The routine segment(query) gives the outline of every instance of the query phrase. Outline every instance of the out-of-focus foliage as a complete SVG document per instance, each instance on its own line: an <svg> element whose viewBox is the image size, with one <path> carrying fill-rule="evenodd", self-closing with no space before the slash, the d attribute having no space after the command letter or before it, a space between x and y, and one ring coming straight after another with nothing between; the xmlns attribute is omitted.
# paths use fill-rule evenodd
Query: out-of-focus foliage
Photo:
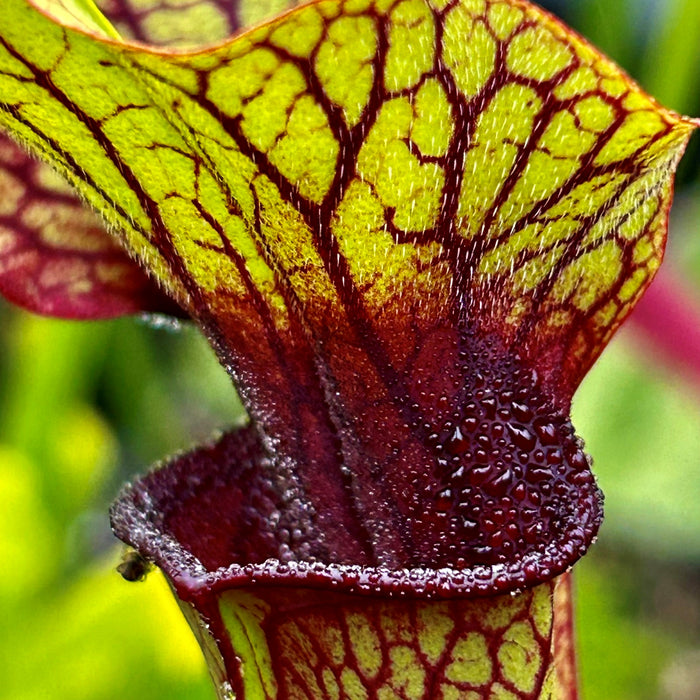
<svg viewBox="0 0 700 700"><path fill-rule="evenodd" d="M606 497L606 517L597 546L577 566L580 666L584 700L694 700L698 686L693 686L691 695L663 689L673 664L691 649L700 648L700 519L697 506L700 488L700 394L667 368L654 367L635 351L636 336L626 330L619 341L614 342L581 388L574 405L574 420L594 458L595 471ZM684 665L682 673L692 671Z"/></svg>
<svg viewBox="0 0 700 700"><path fill-rule="evenodd" d="M154 330L132 320L109 323L67 323L30 317L3 306L0 312L0 392L0 557L5 569L0 581L0 698L18 700L145 698L213 698L198 648L161 576L153 573L143 584L128 584L115 573L120 551L109 530L106 510L121 481L153 459L207 435L215 423L212 413L225 424L239 414L238 406L205 343L191 328L178 334L170 330Z"/></svg>
<svg viewBox="0 0 700 700"><path fill-rule="evenodd" d="M159 458L205 438L211 430L240 418L240 410L225 377L203 340L191 329L154 328L129 318L109 323L64 323L35 318L1 304L0 309L0 559L4 566L0 589L0 700L92 700L131 697L142 700L214 698L199 651L161 577L152 573L145 583L127 584L114 571L120 551L109 531L106 510L120 483ZM700 391L668 368L655 366L636 350L636 336L626 331L591 372L574 403L574 422L592 454L606 498L607 519L598 545L578 567L582 681L586 700L695 700L700 682L700 508ZM690 114L700 115L700 6L696 0L562 0L546 4L629 70L662 103ZM669 259L700 289L700 146L695 138L680 171Z"/></svg>

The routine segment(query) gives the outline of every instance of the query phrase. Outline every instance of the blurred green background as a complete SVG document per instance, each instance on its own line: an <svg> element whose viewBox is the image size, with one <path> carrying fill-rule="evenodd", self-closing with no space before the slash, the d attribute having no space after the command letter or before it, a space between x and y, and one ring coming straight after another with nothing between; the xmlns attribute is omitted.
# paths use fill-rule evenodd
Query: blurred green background
<svg viewBox="0 0 700 700"><path fill-rule="evenodd" d="M25 314L0 301L0 562L0 700L214 699L199 651L158 573L141 584L126 584L114 571L121 550L109 531L107 510L121 483L167 454L188 447L241 415L228 381L201 337L191 328L155 327L135 318L95 323L62 323ZM639 350L638 338L627 329L616 339L588 377L575 398L574 422L587 444L606 495L606 520L598 543L577 568L581 679L585 700L697 700L700 696L700 386ZM615 59L664 104L689 114L700 115L700 3L696 0L570 0L546 5ZM700 145L695 138L681 167L672 222L669 263L700 294Z"/></svg>

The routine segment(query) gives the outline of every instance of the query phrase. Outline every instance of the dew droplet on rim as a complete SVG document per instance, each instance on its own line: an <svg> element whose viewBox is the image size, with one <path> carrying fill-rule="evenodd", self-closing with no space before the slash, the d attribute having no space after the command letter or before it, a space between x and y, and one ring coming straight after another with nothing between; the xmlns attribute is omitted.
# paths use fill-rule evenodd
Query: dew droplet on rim
<svg viewBox="0 0 700 700"><path fill-rule="evenodd" d="M460 560L468 567L493 564L553 550L551 544L556 537L577 536L576 512L582 507L572 505L579 499L586 499L588 509L597 507L597 493L589 462L568 418L554 410L538 385L536 373L522 368L518 357L501 358L494 355L495 345L482 353L464 354L480 368L464 372L465 380L458 410L451 412L442 425L430 431L426 446L441 445L435 449L437 478L441 487L435 491L433 508L450 516L450 543L437 542L433 551L440 562L450 564ZM441 449L444 458L436 459Z"/></svg>

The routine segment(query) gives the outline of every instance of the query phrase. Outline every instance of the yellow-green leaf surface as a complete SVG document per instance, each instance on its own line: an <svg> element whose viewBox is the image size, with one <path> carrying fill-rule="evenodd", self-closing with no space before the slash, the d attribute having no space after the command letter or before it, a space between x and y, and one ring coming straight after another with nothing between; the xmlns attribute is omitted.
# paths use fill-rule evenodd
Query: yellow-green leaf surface
<svg viewBox="0 0 700 700"><path fill-rule="evenodd" d="M332 0L307 4L208 50L174 54L109 40L54 23L25 0L6 0L0 20L0 125L60 169L120 233L128 249L202 325L237 380L251 416L273 447L279 475L300 506L302 542L347 542L320 555L393 566L503 564L528 552L539 562L530 569L522 563L510 584L569 566L586 548L601 521L598 493L566 415L574 388L644 288L661 260L674 167L695 124L661 108L604 58L540 9L520 1ZM495 499L509 499L506 513Z"/></svg>
<svg viewBox="0 0 700 700"><path fill-rule="evenodd" d="M96 35L118 40L120 38L118 33L112 25L100 11L93 0L36 0L35 5L49 16L63 25L86 31L93 31Z"/></svg>
<svg viewBox="0 0 700 700"><path fill-rule="evenodd" d="M520 2L316 2L211 51L178 57L105 41L53 24L23 0L8 1L1 20L3 124L21 140L52 160L125 235L129 246L184 303L217 292L231 299L255 293L269 311L275 328L283 330L298 307L316 336L330 308L340 328L347 324L350 296L376 328L395 314L435 315L459 289L465 315L495 320L508 338L541 348L562 329L578 325L562 354L576 379L590 363L658 265L673 167L693 125L659 108L606 61L538 9Z"/></svg>
<svg viewBox="0 0 700 700"><path fill-rule="evenodd" d="M250 699L312 698L316 700L339 698L364 698L418 700L564 700L570 697L560 684L554 666L552 596L555 585L550 583L520 594L485 600L437 601L387 600L300 589L233 590L219 596L219 618L236 654L228 671L236 697ZM219 697L227 697L222 686Z"/></svg>
<svg viewBox="0 0 700 700"><path fill-rule="evenodd" d="M71 318L98 318L142 311L162 311L179 314L177 308L165 299L138 266L122 250L95 213L91 212L49 166L34 159L6 136L0 133L0 188L5 199L0 211L0 293L13 302L38 313ZM136 0L100 0L99 5L122 36L156 45L179 46L209 43L223 40L239 28L286 9L286 0L268 3L219 0L144 2ZM91 2L45 2L37 5L70 26L80 26L107 37L119 37Z"/></svg>
<svg viewBox="0 0 700 700"><path fill-rule="evenodd" d="M100 318L147 310L177 313L176 306L162 295L108 233L97 216L80 202L70 187L48 166L33 159L7 138L0 136L0 190L3 200L0 210L0 291L8 300L38 313L75 318Z"/></svg>

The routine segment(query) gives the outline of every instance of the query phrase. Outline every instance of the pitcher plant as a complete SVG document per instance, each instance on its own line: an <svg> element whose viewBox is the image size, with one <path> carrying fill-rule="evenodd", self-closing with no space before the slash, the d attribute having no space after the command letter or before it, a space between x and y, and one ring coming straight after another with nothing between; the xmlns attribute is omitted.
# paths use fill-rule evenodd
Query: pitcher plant
<svg viewBox="0 0 700 700"><path fill-rule="evenodd" d="M72 318L102 318L149 310L193 320L206 335L242 397L250 422L185 454L177 455L124 489L110 512L115 535L163 570L202 647L220 699L496 699L577 698L569 570L594 541L602 518L602 496L569 415L573 392L648 285L662 260L675 167L697 122L666 110L560 20L524 0L314 0L304 3L196 0L181 10L127 0L104 2L107 20L90 0L4 0L0 20L0 125L7 135L1 147L0 289L8 299L40 313ZM49 164L72 186L72 194L34 156ZM122 569L132 579L143 573L133 563Z"/></svg>

